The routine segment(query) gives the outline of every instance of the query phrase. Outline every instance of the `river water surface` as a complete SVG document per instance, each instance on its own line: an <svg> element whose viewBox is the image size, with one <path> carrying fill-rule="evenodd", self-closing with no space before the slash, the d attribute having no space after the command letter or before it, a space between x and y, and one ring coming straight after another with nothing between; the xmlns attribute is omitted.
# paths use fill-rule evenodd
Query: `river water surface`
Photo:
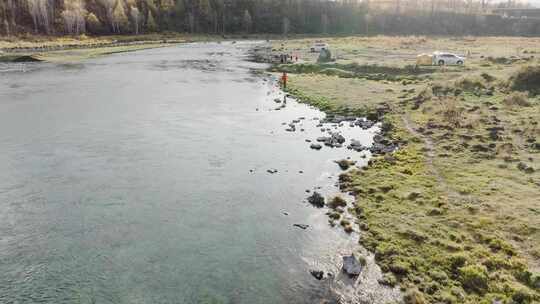
<svg viewBox="0 0 540 304"><path fill-rule="evenodd" d="M25 66L4 66L0 80L0 303L317 303L328 298L331 282L314 280L307 270L320 269L338 275L340 254L351 253L357 238L329 226L323 210L305 204L306 190L319 186L324 194L337 192L333 185L340 170L333 161L351 155L347 148L311 150L306 140L322 135L317 119L324 117L323 113L292 101L279 111L274 98L282 96L272 80L252 72L265 66L245 61L250 43L193 44L121 54L69 64L29 64ZM374 131L345 127L342 132L369 145ZM287 132L284 123L301 117L296 132ZM305 230L293 227L295 223L311 225Z"/></svg>

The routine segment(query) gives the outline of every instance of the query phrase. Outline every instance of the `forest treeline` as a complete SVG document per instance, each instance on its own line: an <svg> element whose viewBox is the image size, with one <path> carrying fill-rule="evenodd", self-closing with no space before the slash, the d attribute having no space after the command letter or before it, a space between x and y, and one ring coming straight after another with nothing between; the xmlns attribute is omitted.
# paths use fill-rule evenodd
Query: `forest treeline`
<svg viewBox="0 0 540 304"><path fill-rule="evenodd" d="M0 35L12 35L26 33L35 33L53 35L71 34L133 34L168 31L219 34L242 33L262 33L285 34L293 33L310 34L423 34L522 35L540 35L540 23L537 19L507 18L489 13L490 6L488 0L382 0L376 1L360 0L0 0Z"/></svg>

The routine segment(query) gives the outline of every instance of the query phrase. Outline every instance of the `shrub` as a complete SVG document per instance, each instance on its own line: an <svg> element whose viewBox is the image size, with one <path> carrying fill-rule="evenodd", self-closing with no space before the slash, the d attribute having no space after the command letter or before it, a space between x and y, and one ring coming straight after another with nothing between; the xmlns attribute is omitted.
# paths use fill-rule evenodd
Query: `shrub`
<svg viewBox="0 0 540 304"><path fill-rule="evenodd" d="M465 91L476 91L480 89L484 89L485 87L481 79L477 78L461 78L455 82L455 86Z"/></svg>
<svg viewBox="0 0 540 304"><path fill-rule="evenodd" d="M465 266L459 269L459 280L462 284L465 289L476 292L481 294L485 292L488 286L488 277L486 268L484 266L476 265L471 265L469 266Z"/></svg>
<svg viewBox="0 0 540 304"><path fill-rule="evenodd" d="M393 287L397 284L397 280L395 276L394 275L390 273L385 273L382 278L378 280L378 283L384 285L390 286Z"/></svg>
<svg viewBox="0 0 540 304"><path fill-rule="evenodd" d="M326 68L322 70L321 69L321 73L329 76L337 76L343 78L351 78L355 76L355 75L353 72L347 71L341 69L335 68Z"/></svg>
<svg viewBox="0 0 540 304"><path fill-rule="evenodd" d="M332 212L334 213L330 213L329 216L331 219L335 220L339 220L341 216L340 213L336 212Z"/></svg>
<svg viewBox="0 0 540 304"><path fill-rule="evenodd" d="M405 294L403 299L405 304L423 304L428 303L421 292L415 289L409 289Z"/></svg>
<svg viewBox="0 0 540 304"><path fill-rule="evenodd" d="M89 30L93 33L98 33L104 31L104 28L102 24L99 20L94 13L89 13L86 18L86 25Z"/></svg>
<svg viewBox="0 0 540 304"><path fill-rule="evenodd" d="M531 279L531 287L537 289L539 289L540 291L540 274L538 274L534 276Z"/></svg>
<svg viewBox="0 0 540 304"><path fill-rule="evenodd" d="M357 162L349 160L347 159L341 159L343 160L335 161L339 166L342 170L346 170L348 169L356 163Z"/></svg>
<svg viewBox="0 0 540 304"><path fill-rule="evenodd" d="M348 220L344 219L343 218L340 222L340 224L344 227L349 226L350 224L350 222Z"/></svg>
<svg viewBox="0 0 540 304"><path fill-rule="evenodd" d="M510 86L513 90L522 91L527 91L534 95L540 94L540 65L538 66L527 66L522 68L515 74L510 78Z"/></svg>
<svg viewBox="0 0 540 304"><path fill-rule="evenodd" d="M329 207L333 209L335 209L339 207L345 207L347 206L347 202L342 197L338 196L335 196L329 203Z"/></svg>
<svg viewBox="0 0 540 304"><path fill-rule="evenodd" d="M458 101L455 97L440 98L440 105L441 113L443 117L444 121L453 126L459 126L460 121L462 121L463 108L460 107Z"/></svg>
<svg viewBox="0 0 540 304"><path fill-rule="evenodd" d="M433 97L433 93L432 89L424 89L415 97L413 99L414 103L413 105L413 109L417 109L424 103L429 100Z"/></svg>
<svg viewBox="0 0 540 304"><path fill-rule="evenodd" d="M448 277L446 273L442 271L436 270L432 270L427 274L434 280L440 283L443 283L447 281L448 279Z"/></svg>
<svg viewBox="0 0 540 304"><path fill-rule="evenodd" d="M531 106L531 102L530 104L528 97L528 94L523 92L514 92L509 95L506 96L503 100L503 104L507 105L508 106L514 106L527 107Z"/></svg>
<svg viewBox="0 0 540 304"><path fill-rule="evenodd" d="M398 255L403 252L402 251L401 247L397 245L394 244L384 243L385 242L378 244L375 251L375 256L377 260L381 260L387 258L397 255Z"/></svg>
<svg viewBox="0 0 540 304"><path fill-rule="evenodd" d="M496 77L493 76L485 72L480 75L484 80L488 82L492 82L492 81L496 80Z"/></svg>
<svg viewBox="0 0 540 304"><path fill-rule="evenodd" d="M410 272L410 267L412 266L406 262L402 261L398 261L393 263L389 266L391 272L399 276L403 276Z"/></svg>
<svg viewBox="0 0 540 304"><path fill-rule="evenodd" d="M527 291L523 289L516 291L512 296L512 300L516 303L523 304L527 304L532 302L533 298L533 296Z"/></svg>

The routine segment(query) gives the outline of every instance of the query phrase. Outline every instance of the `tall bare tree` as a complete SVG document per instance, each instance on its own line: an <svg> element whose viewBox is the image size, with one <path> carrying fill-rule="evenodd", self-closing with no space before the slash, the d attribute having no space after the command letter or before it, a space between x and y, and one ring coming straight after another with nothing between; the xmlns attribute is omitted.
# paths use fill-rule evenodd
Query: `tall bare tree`
<svg viewBox="0 0 540 304"><path fill-rule="evenodd" d="M85 7L85 1L81 0L65 0L64 5L64 10L61 14L64 21L65 31L69 34L74 34L78 35L86 31L86 20L85 18L87 13Z"/></svg>
<svg viewBox="0 0 540 304"><path fill-rule="evenodd" d="M252 25L252 18L250 12L249 14L249 10L246 9L244 12L243 20L244 30L246 33L250 33Z"/></svg>
<svg viewBox="0 0 540 304"><path fill-rule="evenodd" d="M135 34L138 35L139 33L139 29L142 18L142 16L138 8L136 7L131 6L130 9L130 14L132 21Z"/></svg>

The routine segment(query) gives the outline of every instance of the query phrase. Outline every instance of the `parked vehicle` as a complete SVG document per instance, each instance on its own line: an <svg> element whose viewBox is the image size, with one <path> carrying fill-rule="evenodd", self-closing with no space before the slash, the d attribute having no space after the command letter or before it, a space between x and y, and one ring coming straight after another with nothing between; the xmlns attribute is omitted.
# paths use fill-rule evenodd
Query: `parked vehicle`
<svg viewBox="0 0 540 304"><path fill-rule="evenodd" d="M316 42L315 44L311 46L310 51L313 52L321 52L323 50L329 50L329 45L326 43L320 42Z"/></svg>
<svg viewBox="0 0 540 304"><path fill-rule="evenodd" d="M457 55L455 54L449 53L435 52L433 55L433 64L440 65L463 65L465 61L465 58Z"/></svg>
<svg viewBox="0 0 540 304"><path fill-rule="evenodd" d="M432 54L428 54L422 53L417 56L416 63L417 66L429 66L433 65L433 56Z"/></svg>

